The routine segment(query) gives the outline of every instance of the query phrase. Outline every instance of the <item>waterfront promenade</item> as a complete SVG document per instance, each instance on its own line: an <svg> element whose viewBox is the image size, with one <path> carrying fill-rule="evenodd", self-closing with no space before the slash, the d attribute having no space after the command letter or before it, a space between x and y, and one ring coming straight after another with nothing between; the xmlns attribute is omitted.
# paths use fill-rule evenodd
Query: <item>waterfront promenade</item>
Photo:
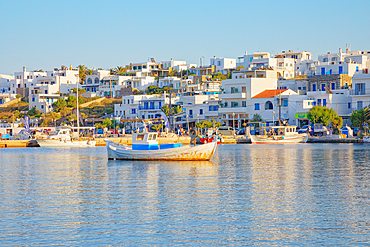
<svg viewBox="0 0 370 247"><path fill-rule="evenodd" d="M308 139L308 143L363 143L363 139L349 138L337 138L315 137L311 137ZM0 148L38 147L38 145L35 140L0 140ZM185 145L190 145L190 137L185 136L183 137L173 137L175 138L159 137L158 140L159 144L172 143L176 142ZM243 136L239 136L235 137L231 136L227 137L223 139L223 144L251 144L250 138ZM112 137L108 138L108 139L118 143L130 145L132 144L131 135L126 135L122 137ZM96 138L96 146L105 146L104 138Z"/></svg>

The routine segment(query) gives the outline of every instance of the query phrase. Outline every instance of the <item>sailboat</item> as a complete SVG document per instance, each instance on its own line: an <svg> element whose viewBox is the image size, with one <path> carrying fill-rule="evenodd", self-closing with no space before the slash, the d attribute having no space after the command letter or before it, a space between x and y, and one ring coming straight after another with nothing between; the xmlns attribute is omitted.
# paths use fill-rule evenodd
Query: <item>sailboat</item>
<svg viewBox="0 0 370 247"><path fill-rule="evenodd" d="M50 135L45 139L37 139L37 143L38 143L40 147L95 147L96 143L96 142L93 138L85 140L80 139L79 135L79 131L82 129L94 129L94 127L81 127L79 126L80 122L79 115L78 88L79 80L77 80L77 116L77 128L73 127L65 127L57 128L56 132ZM72 135L73 134L73 130L77 130L77 137L74 139Z"/></svg>

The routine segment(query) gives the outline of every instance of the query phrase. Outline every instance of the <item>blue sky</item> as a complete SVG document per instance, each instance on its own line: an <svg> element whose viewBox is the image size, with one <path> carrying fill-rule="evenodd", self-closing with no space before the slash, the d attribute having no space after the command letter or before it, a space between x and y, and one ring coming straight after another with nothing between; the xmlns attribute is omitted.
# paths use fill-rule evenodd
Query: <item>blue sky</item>
<svg viewBox="0 0 370 247"><path fill-rule="evenodd" d="M352 50L370 50L370 32L367 30L370 22L370 1L342 1L338 0L326 1L223 1L160 1L38 1L0 0L0 28L2 35L0 42L0 73L12 74L26 66L28 71L38 69L50 70L63 65L75 67L84 63L87 67L108 68L127 65L131 62L143 62L153 57L158 61L163 61L171 58L199 64L200 57L205 56L207 65L211 57L239 57L246 52L267 51L275 54L284 50L304 50L314 53L314 57L327 52L338 52L339 47L345 48L346 44L351 44Z"/></svg>

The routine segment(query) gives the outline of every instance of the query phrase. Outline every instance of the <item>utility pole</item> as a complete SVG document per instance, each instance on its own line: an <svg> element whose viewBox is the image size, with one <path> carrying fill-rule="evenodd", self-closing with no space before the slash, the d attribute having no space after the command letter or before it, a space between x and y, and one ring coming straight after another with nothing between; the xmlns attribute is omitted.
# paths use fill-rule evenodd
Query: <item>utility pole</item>
<svg viewBox="0 0 370 247"><path fill-rule="evenodd" d="M170 90L172 89L169 89L169 120L170 132L172 132L171 117L171 113L172 107L171 102L172 104L171 99L171 91Z"/></svg>
<svg viewBox="0 0 370 247"><path fill-rule="evenodd" d="M60 72L58 76L59 86L59 95L60 93L59 98L61 98L61 92L60 88L61 90L60 77Z"/></svg>
<svg viewBox="0 0 370 247"><path fill-rule="evenodd" d="M25 97L25 77L26 67L23 67L23 73L22 77L23 87L23 93L22 97Z"/></svg>
<svg viewBox="0 0 370 247"><path fill-rule="evenodd" d="M280 88L279 99L279 126L281 126L281 90Z"/></svg>
<svg viewBox="0 0 370 247"><path fill-rule="evenodd" d="M112 98L112 89L111 76L111 72L109 73L110 87L110 98Z"/></svg>

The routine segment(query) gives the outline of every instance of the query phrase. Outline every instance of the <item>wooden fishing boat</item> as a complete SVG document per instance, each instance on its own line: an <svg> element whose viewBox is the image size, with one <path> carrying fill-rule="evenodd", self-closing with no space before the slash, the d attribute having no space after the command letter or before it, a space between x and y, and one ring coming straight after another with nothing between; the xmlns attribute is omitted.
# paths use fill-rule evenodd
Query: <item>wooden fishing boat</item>
<svg viewBox="0 0 370 247"><path fill-rule="evenodd" d="M264 135L250 135L251 140L252 144L278 144L299 143L306 143L308 139L308 134L304 133L305 134L298 134L298 132L296 132L296 126L270 126L268 127L262 127L262 133L264 133Z"/></svg>
<svg viewBox="0 0 370 247"><path fill-rule="evenodd" d="M164 144L158 145L157 137L158 133L134 133L132 137L132 146L117 143L107 139L105 139L109 160L143 160L178 161L207 161L211 159L217 147L217 142L213 142L201 145L193 146L184 146L180 143Z"/></svg>

